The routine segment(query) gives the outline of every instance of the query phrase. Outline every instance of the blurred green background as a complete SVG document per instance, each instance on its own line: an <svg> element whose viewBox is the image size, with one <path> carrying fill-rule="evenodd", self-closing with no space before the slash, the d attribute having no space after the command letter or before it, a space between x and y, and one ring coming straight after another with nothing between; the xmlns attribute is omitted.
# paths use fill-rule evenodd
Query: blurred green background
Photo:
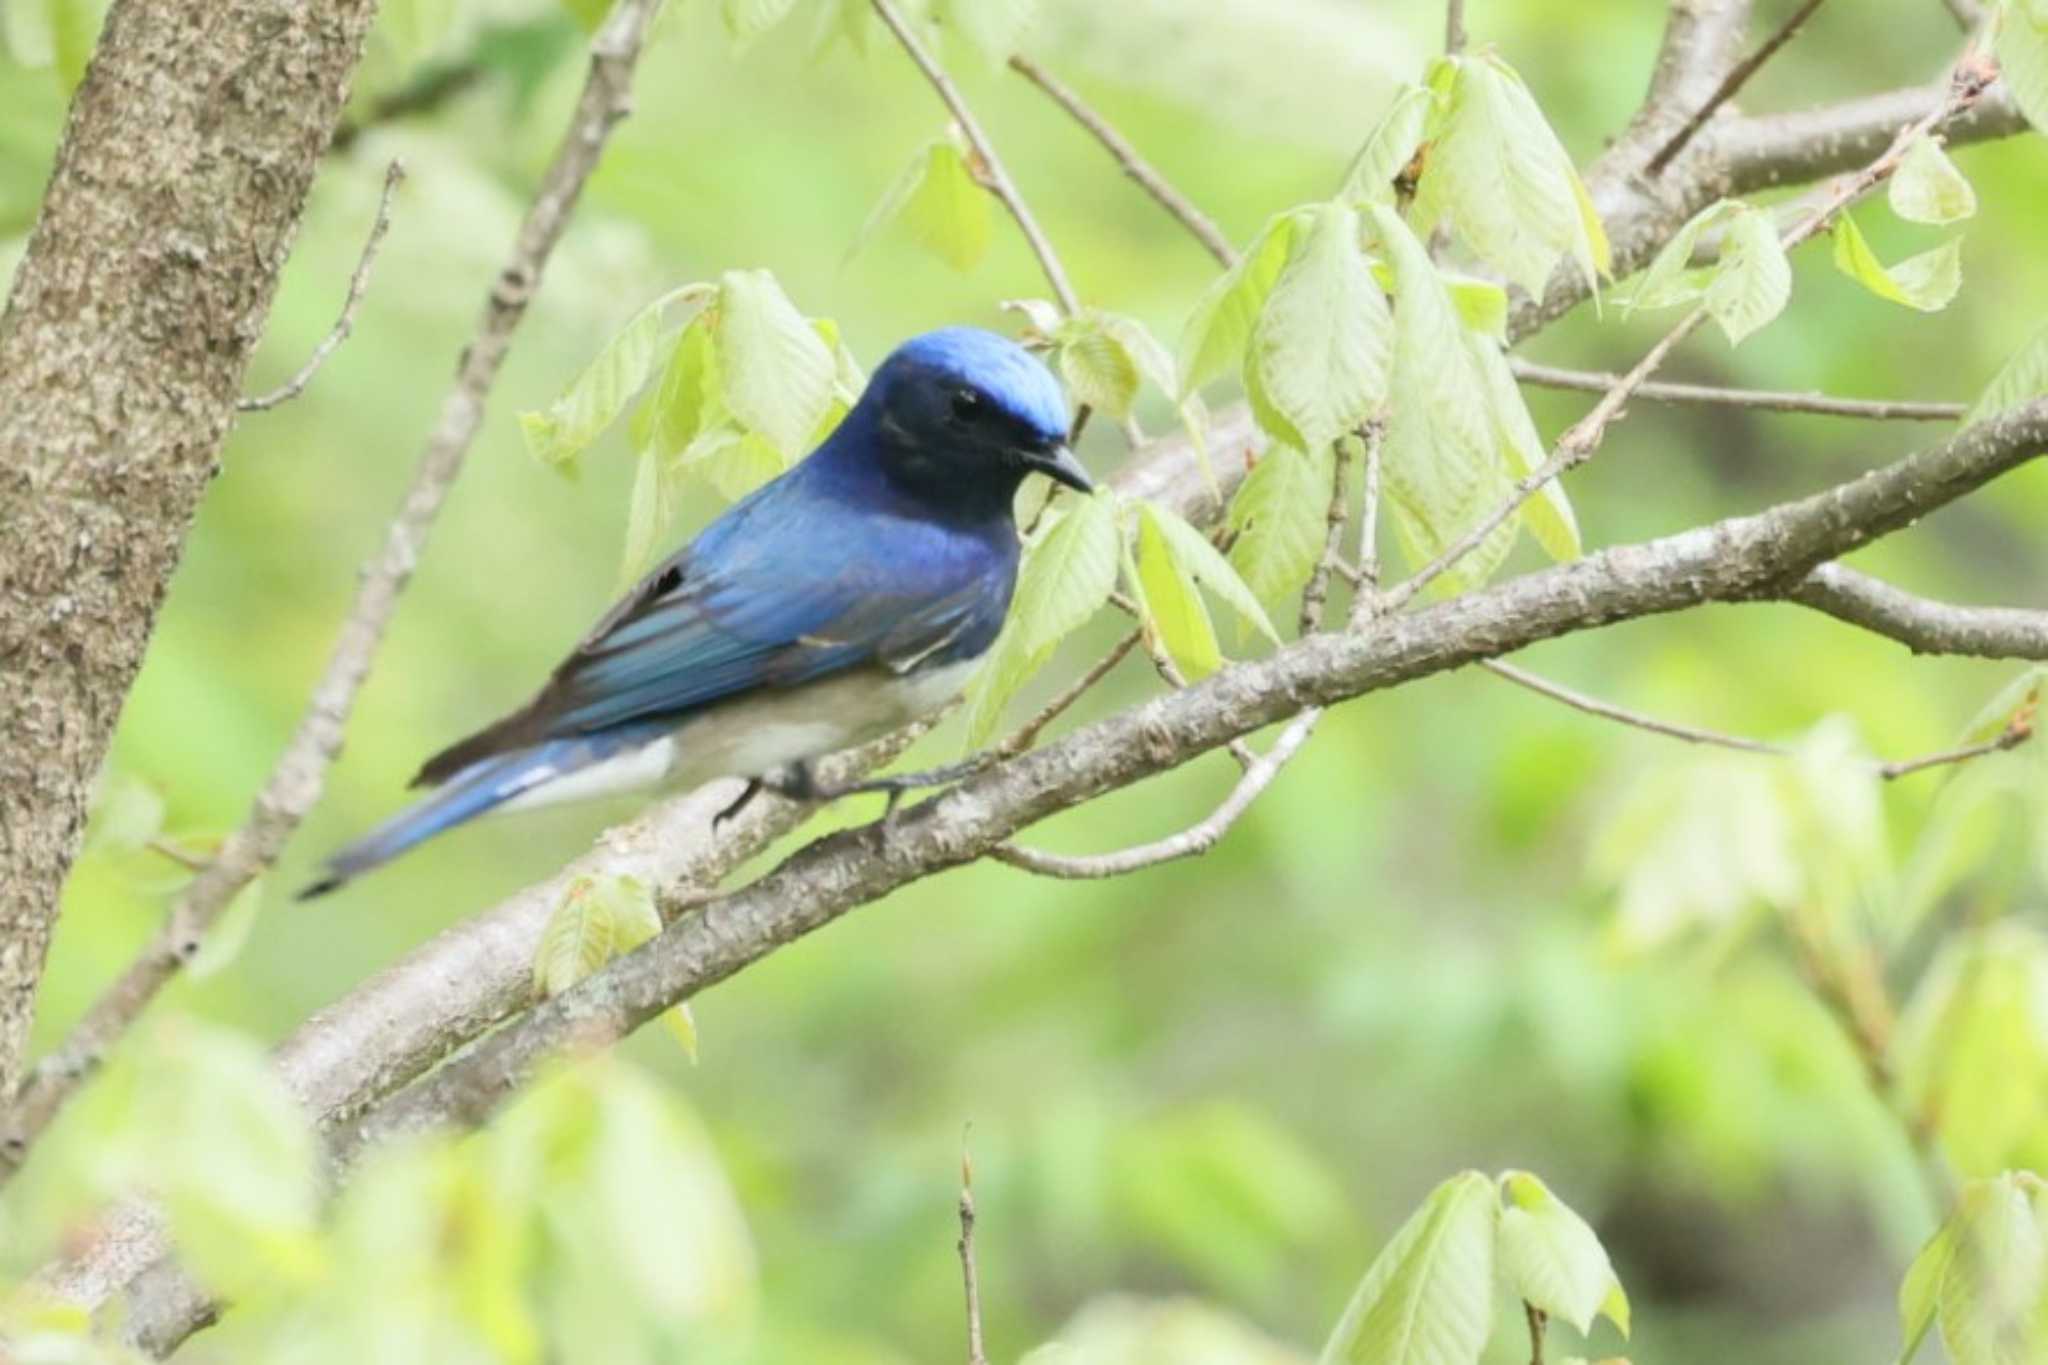
<svg viewBox="0 0 2048 1365"><path fill-rule="evenodd" d="M974 1154L991 1344L1010 1359L1103 1292L1199 1296L1312 1351L1376 1247L1430 1186L1461 1166L1533 1168L1598 1225L1636 1302L1638 1361L1881 1359L1895 1348L1893 1288L1933 1217L1904 1143L1778 938L1718 923L1647 950L1618 947L1615 879L1591 854L1646 781L1696 756L1469 672L1347 705L1214 854L1116 882L1048 882L988 863L919 884L777 954L699 1001L700 1064L653 1035L628 1045L698 1111L739 1194L760 1264L762 1358L888 1363L957 1358L960 1314L952 1203L964 1130ZM661 289L737 267L770 267L805 312L834 318L866 364L908 333L956 320L1003 326L998 300L1044 294L1032 260L1005 225L981 267L957 274L897 230L846 256L871 205L943 121L931 92L893 48L813 54L806 17L736 52L707 4L674 0L636 97L557 258L360 704L326 798L269 884L252 941L229 971L173 987L174 1003L272 1039L435 931L558 867L631 806L552 812L471 827L312 908L288 900L319 854L392 809L420 756L521 699L613 593L631 465L616 435L570 483L526 455L514 414L544 405L616 327ZM452 30L426 55L381 31L364 70L359 109L438 62L482 55L486 77L431 113L372 129L323 170L250 384L286 377L331 325L391 156L411 170L355 334L296 403L242 420L203 510L119 730L113 766L164 793L171 829L200 836L235 824L297 719L366 559L402 492L455 361L581 77L580 31L548 0L461 0ZM1079 87L1238 241L1277 209L1328 195L1396 79L1414 76L1442 38L1439 4L1353 0L1049 0L1025 48ZM2014 667L1928 659L1790 607L1695 611L1540 647L1524 662L1611 700L1743 734L1790 737L1839 712L1885 757L1944 747ZM1967 401L2039 323L2048 289L2048 149L2026 137L1957 152L1985 204L1967 228L1964 294L1946 313L1920 317L1871 298L1806 249L1791 310L1738 352L1703 332L1669 366L1675 378ZM1640 404L1571 487L1590 546L1637 540L1804 492L1910 450L1940 430ZM1021 80L956 53L961 82L1090 302L1140 317L1171 341L1214 266L1074 125ZM1519 68L1583 165L1641 98L1664 10L1643 0L1472 0L1468 24ZM2048 470L2035 466L1858 559L1903 584L1960 600L2042 605ZM1790 108L1934 78L1959 35L1936 0L1825 8L1741 99L1745 111ZM38 1024L52 1043L158 924L162 866L98 857L72 879ZM62 95L49 73L0 68L0 266L19 254L61 125ZM1232 778L1218 756L1030 832L1033 844L1081 852L1150 837L1200 817ZM2034 910L2039 877L2007 826L1989 826L1899 957L1903 993L1941 930L1973 917ZM1557 363L1623 369L1669 320L1580 313L1523 349ZM1903 866L1951 784L1936 772L1885 789L1885 848ZM1098 715L1158 685L1133 659L1081 711ZM1890 257L1932 242L1873 208L1859 219ZM1114 637L1110 620L1067 647L1038 688L1048 690ZM1554 435L1587 400L1536 394L1536 417ZM1085 453L1099 473L1123 457L1118 435L1097 430ZM1760 3L1758 34L1794 6ZM1503 1329L1498 1359L1527 1351Z"/></svg>

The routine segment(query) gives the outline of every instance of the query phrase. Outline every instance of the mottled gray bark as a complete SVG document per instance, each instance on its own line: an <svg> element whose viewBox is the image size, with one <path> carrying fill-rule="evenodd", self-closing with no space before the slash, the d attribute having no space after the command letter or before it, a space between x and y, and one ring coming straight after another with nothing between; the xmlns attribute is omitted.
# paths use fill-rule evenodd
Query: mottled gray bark
<svg viewBox="0 0 2048 1365"><path fill-rule="evenodd" d="M0 708L0 1094L14 1088L59 893L77 850L90 788L235 409L246 362L260 333L314 173L335 129L376 0L115 0L89 73L74 102L49 187L0 326Z"/></svg>

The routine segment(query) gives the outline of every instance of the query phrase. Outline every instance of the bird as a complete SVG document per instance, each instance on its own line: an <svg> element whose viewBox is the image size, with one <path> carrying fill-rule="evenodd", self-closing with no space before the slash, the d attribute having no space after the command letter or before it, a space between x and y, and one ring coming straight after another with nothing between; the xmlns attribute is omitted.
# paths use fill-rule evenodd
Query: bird
<svg viewBox="0 0 2048 1365"><path fill-rule="evenodd" d="M829 792L817 780L812 761L933 714L958 695L1001 631L1016 583L1021 547L1013 509L1021 482L1035 472L1088 495L1095 485L1069 446L1069 407L1054 374L1022 345L987 330L957 325L911 337L878 366L857 402L812 453L729 508L635 584L588 632L525 705L428 758L413 783L436 791L330 856L301 899L327 894L428 839L486 813L739 776L749 784L721 816L732 815L764 787L813 800L857 789L901 791L894 778Z"/></svg>

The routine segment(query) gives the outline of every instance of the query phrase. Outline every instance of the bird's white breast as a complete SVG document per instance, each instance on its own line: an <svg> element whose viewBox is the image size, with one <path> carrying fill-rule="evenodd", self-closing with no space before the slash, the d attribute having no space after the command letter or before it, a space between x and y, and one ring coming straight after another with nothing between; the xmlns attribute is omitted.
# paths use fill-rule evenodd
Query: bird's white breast
<svg viewBox="0 0 2048 1365"><path fill-rule="evenodd" d="M692 787L722 776L756 777L877 738L903 725L927 717L958 695L978 663L978 658L898 676L881 669L864 669L787 690L763 690L722 704L688 720L673 733L634 750L546 782L501 807L508 811L597 798L665 786Z"/></svg>

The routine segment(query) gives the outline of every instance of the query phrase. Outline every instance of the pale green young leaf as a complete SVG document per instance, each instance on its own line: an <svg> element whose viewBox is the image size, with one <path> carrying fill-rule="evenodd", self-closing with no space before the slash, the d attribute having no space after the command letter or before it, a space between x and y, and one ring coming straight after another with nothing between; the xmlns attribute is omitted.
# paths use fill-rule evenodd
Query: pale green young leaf
<svg viewBox="0 0 2048 1365"><path fill-rule="evenodd" d="M1340 197L1357 204L1394 201L1396 180L1408 168L1422 142L1436 98L1432 91L1422 86L1404 84L1398 87L1388 108L1375 125L1346 172Z"/></svg>
<svg viewBox="0 0 2048 1365"><path fill-rule="evenodd" d="M2010 357L1986 387L1963 420L1965 425L1981 422L2040 397L2048 396L2048 328L2043 328Z"/></svg>
<svg viewBox="0 0 2048 1365"><path fill-rule="evenodd" d="M1107 601L1115 584L1119 537L1115 496L1105 491L1086 498L1068 499L1069 507L1026 549L1008 621L994 649L970 688L967 731L970 748L979 748L992 736L1017 688L1048 659L1060 641L1094 615Z"/></svg>
<svg viewBox="0 0 2048 1365"><path fill-rule="evenodd" d="M1512 475L1518 480L1533 473L1547 461L1546 449L1501 347L1489 337L1470 330L1465 335L1466 347L1480 376L1501 447L1508 453ZM1552 478L1522 507L1520 519L1547 554L1560 562L1576 558L1582 553L1581 537L1572 504L1560 480Z"/></svg>
<svg viewBox="0 0 2048 1365"><path fill-rule="evenodd" d="M1779 234L1765 212L1739 205L1730 219L1721 260L1705 292L1705 306L1734 346L1777 317L1790 299L1791 271Z"/></svg>
<svg viewBox="0 0 2048 1365"><path fill-rule="evenodd" d="M1708 206L1683 224L1653 259L1651 265L1639 276L1612 294L1627 313L1640 309L1655 309L1698 301L1712 272L1692 269L1690 264L1702 234L1740 207L1732 201L1722 200Z"/></svg>
<svg viewBox="0 0 2048 1365"><path fill-rule="evenodd" d="M1319 1358L1320 1365L1476 1365L1493 1323L1494 1249L1499 1208L1493 1183L1480 1173L1468 1171L1439 1185L1378 1254Z"/></svg>
<svg viewBox="0 0 2048 1365"><path fill-rule="evenodd" d="M925 172L910 195L902 211L903 220L923 244L956 269L969 270L981 261L993 237L994 200L970 172L963 150L950 139L938 139L928 146Z"/></svg>
<svg viewBox="0 0 2048 1365"><path fill-rule="evenodd" d="M251 881L236 894L205 934L197 951L186 964L185 974L189 979L202 980L217 974L236 960L248 942L261 910L265 880L259 876Z"/></svg>
<svg viewBox="0 0 2048 1365"><path fill-rule="evenodd" d="M1237 534L1229 557L1253 592L1266 602L1276 601L1304 585L1322 552L1333 472L1330 446L1307 452L1279 443L1268 448L1241 485L1230 505L1229 526Z"/></svg>
<svg viewBox="0 0 2048 1365"><path fill-rule="evenodd" d="M847 249L845 259L849 261L885 228L900 218L908 205L921 188L933 165L933 146L929 144L920 148L903 170L884 192L862 223ZM867 8L864 2L861 7L864 13Z"/></svg>
<svg viewBox="0 0 2048 1365"><path fill-rule="evenodd" d="M748 43L782 22L794 8L795 0L722 0L722 16L729 36L738 44Z"/></svg>
<svg viewBox="0 0 2048 1365"><path fill-rule="evenodd" d="M103 778L95 790L83 846L85 852L131 852L141 848L162 833L166 812L164 797L153 786L131 773L113 772Z"/></svg>
<svg viewBox="0 0 2048 1365"><path fill-rule="evenodd" d="M1592 1228L1549 1190L1539 1178L1525 1171L1505 1172L1499 1184L1509 1203L1500 1216L1497 1251L1501 1273L1513 1294L1546 1313L1572 1324L1582 1334L1590 1332L1595 1317L1606 1312L1625 1336L1628 1331L1628 1303L1608 1257Z"/></svg>
<svg viewBox="0 0 2048 1365"><path fill-rule="evenodd" d="M641 310L605 344L574 383L543 412L521 412L519 421L531 452L544 463L571 473L579 456L619 416L662 359L661 336L665 299Z"/></svg>
<svg viewBox="0 0 2048 1365"><path fill-rule="evenodd" d="M1453 272L1439 272L1443 282L1466 327L1505 345L1507 338L1508 304L1505 290L1494 282Z"/></svg>
<svg viewBox="0 0 2048 1365"><path fill-rule="evenodd" d="M1473 251L1533 296L1540 297L1559 261L1568 255L1577 261L1591 283L1606 255L1604 233L1596 236L1597 222L1583 213L1571 161L1518 76L1494 56L1457 58L1443 132L1435 141L1425 165L1421 189Z"/></svg>
<svg viewBox="0 0 2048 1365"><path fill-rule="evenodd" d="M768 271L727 271L720 283L714 332L715 350L726 404L740 422L790 461L805 453L805 444L824 417L832 398L837 367L833 354Z"/></svg>
<svg viewBox="0 0 2048 1365"><path fill-rule="evenodd" d="M1156 526L1181 570L1232 608L1250 626L1275 644L1280 640L1258 597L1228 560L1203 533L1193 527L1168 507L1148 502L1143 505L1145 516Z"/></svg>
<svg viewBox="0 0 2048 1365"><path fill-rule="evenodd" d="M622 588L637 580L652 558L661 536L672 518L670 481L665 477L664 460L656 447L649 445L641 447L636 458L635 475L629 498L627 522L621 559L619 583Z"/></svg>
<svg viewBox="0 0 2048 1365"><path fill-rule="evenodd" d="M639 878L625 876L616 879L613 889L614 937L613 956L620 956L637 949L661 933L664 926L651 889ZM692 1064L698 1060L698 1033L689 1004L686 1000L663 1012L660 1022L682 1048Z"/></svg>
<svg viewBox="0 0 2048 1365"><path fill-rule="evenodd" d="M1949 303L1960 289L1960 237L1952 238L1940 246L1887 268L1878 258L1852 217L1844 212L1832 227L1834 242L1833 259L1837 268L1880 298L1921 311L1938 311Z"/></svg>
<svg viewBox="0 0 2048 1365"><path fill-rule="evenodd" d="M1247 247L1239 263L1219 276L1203 294L1184 328L1179 350L1178 393L1185 398L1228 371L1242 359L1267 297L1287 263L1296 233L1308 215L1298 210L1273 217Z"/></svg>
<svg viewBox="0 0 2048 1365"><path fill-rule="evenodd" d="M1978 208L1975 190L1933 136L1923 135L1913 142L1887 186L1888 202L1894 213L1908 221L1945 226L1973 216Z"/></svg>
<svg viewBox="0 0 2048 1365"><path fill-rule="evenodd" d="M1951 1226L1943 1225L1915 1257L1901 1283L1898 1298L1902 1345L1897 1365L1909 1365L1936 1319L1941 1285L1953 1256L1954 1236Z"/></svg>
<svg viewBox="0 0 2048 1365"><path fill-rule="evenodd" d="M1137 566L1147 626L1191 681L1203 678L1221 667L1223 660L1213 623L1193 576L1176 554L1156 510L1148 504L1138 507Z"/></svg>
<svg viewBox="0 0 2048 1365"><path fill-rule="evenodd" d="M549 918L537 950L534 965L534 992L543 998L559 994L597 970L615 954L618 940L618 897L596 877L580 877L571 884Z"/></svg>
<svg viewBox="0 0 2048 1365"><path fill-rule="evenodd" d="M2008 1172L1994 1179L1977 1180L1966 1186L1951 1220L1953 1248L1936 1293L1938 1319L1942 1341L1955 1365L2035 1365L2048 1356L2048 1232L2035 1196L2039 1179L2028 1172Z"/></svg>
<svg viewBox="0 0 2048 1365"><path fill-rule="evenodd" d="M1901 1016L1893 1052L1903 1102L1921 1113L1939 1106L1943 1150L1954 1167L1964 1175L1987 1175L2024 1158L2048 1119L2048 1032L2041 1027L2039 1001L2048 1000L2048 939L2031 927L2005 921L1972 932L1951 934L1916 986Z"/></svg>
<svg viewBox="0 0 2048 1365"><path fill-rule="evenodd" d="M1038 0L939 0L934 12L943 29L959 35L982 59L992 64L1001 63L1013 53L1037 16Z"/></svg>
<svg viewBox="0 0 2048 1365"><path fill-rule="evenodd" d="M1382 476L1402 539L1418 563L1434 558L1501 502L1510 489L1494 413L1473 397L1486 391L1462 322L1423 244L1393 211L1375 205L1371 210L1396 277L1398 306L1392 352L1392 402L1382 447ZM1510 519L1445 575L1448 587L1459 588L1486 579L1510 550L1517 529Z"/></svg>
<svg viewBox="0 0 2048 1365"><path fill-rule="evenodd" d="M1247 385L1285 424L1276 434L1305 448L1327 445L1363 420L1387 398L1389 342L1393 327L1388 306L1359 247L1359 213L1344 204L1327 204L1315 210L1257 318L1245 362Z"/></svg>
<svg viewBox="0 0 2048 1365"><path fill-rule="evenodd" d="M1999 13L1993 48L2002 81L2011 93L2015 103L2037 130L2048 131L2048 17L2024 4L2006 4Z"/></svg>
<svg viewBox="0 0 2048 1365"><path fill-rule="evenodd" d="M2048 683L2048 665L2036 664L2027 667L1992 695L1965 727L1957 742L1964 745L1984 742L2004 732L2015 719L2024 717L2029 726L2036 723L2044 683Z"/></svg>
<svg viewBox="0 0 2048 1365"><path fill-rule="evenodd" d="M1066 321L1056 333L1055 364L1073 400L1119 420L1129 415L1140 381L1138 362L1120 337L1107 328L1103 317L1090 311Z"/></svg>
<svg viewBox="0 0 2048 1365"><path fill-rule="evenodd" d="M700 316L683 329L672 350L658 382L650 387L635 410L628 430L635 450L652 451L667 460L680 455L702 432L727 420L709 323Z"/></svg>
<svg viewBox="0 0 2048 1365"><path fill-rule="evenodd" d="M728 424L703 433L685 450L675 466L680 473L706 481L727 501L738 501L789 467L782 453L756 433L743 432Z"/></svg>

